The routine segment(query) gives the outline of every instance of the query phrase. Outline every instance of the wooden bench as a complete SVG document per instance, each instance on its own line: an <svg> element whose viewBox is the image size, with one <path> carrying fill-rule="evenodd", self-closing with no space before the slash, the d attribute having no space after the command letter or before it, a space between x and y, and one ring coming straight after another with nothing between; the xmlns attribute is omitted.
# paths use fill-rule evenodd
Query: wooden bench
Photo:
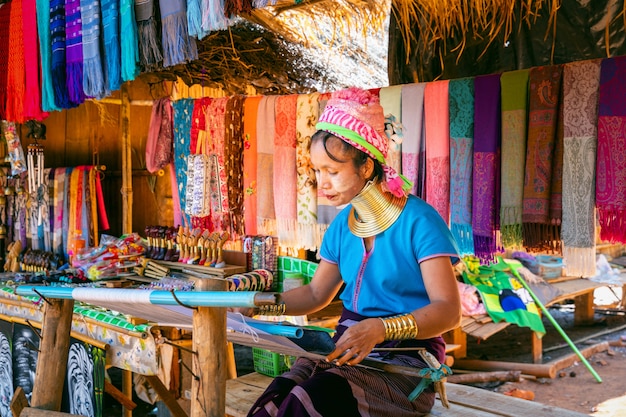
<svg viewBox="0 0 626 417"><path fill-rule="evenodd" d="M582 417L587 415L572 411L517 398L469 386L446 383L447 396L450 403L450 409L444 408L438 399L428 417L436 416L483 417L499 416L518 417ZM226 417L245 417L254 403L273 379L256 372L226 381Z"/></svg>

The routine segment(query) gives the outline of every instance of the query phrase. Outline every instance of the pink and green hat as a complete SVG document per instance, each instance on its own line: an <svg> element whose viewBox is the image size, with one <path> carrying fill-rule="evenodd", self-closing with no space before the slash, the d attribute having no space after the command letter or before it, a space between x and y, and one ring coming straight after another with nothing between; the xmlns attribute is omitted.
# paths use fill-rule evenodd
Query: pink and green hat
<svg viewBox="0 0 626 417"><path fill-rule="evenodd" d="M377 96L369 91L352 87L351 88L334 92L328 101L316 125L316 129L328 132L341 139L375 159L381 164L385 175L383 187L397 197L403 197L412 187L412 183L402 175L400 175L390 166L386 162L389 144L385 131L385 121L384 112Z"/></svg>

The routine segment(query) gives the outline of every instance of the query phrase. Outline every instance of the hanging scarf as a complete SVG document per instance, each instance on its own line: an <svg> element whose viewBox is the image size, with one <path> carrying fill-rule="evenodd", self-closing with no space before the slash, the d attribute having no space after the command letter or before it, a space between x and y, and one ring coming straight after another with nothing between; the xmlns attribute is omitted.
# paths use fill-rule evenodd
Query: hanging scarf
<svg viewBox="0 0 626 417"><path fill-rule="evenodd" d="M83 88L83 63L82 40L82 26L80 6L80 0L66 0L65 5L66 43L66 82L70 101L76 105L83 103L85 98Z"/></svg>
<svg viewBox="0 0 626 417"><path fill-rule="evenodd" d="M190 99L183 99L173 102L174 128L174 164L176 175L176 182L177 188L172 190L172 194L177 193L180 204L179 207L183 223L188 226L190 221L187 216L183 216L184 209L186 204L185 194L187 185L187 166L186 161L189 154L189 146L191 122L194 104L194 100Z"/></svg>
<svg viewBox="0 0 626 417"><path fill-rule="evenodd" d="M165 97L155 101L153 104L146 144L146 167L149 172L154 173L164 168L172 162L173 156L173 126L172 107L169 97Z"/></svg>
<svg viewBox="0 0 626 417"><path fill-rule="evenodd" d="M139 73L139 69L138 65L139 59L139 51L138 44L137 25L135 17L134 0L121 0L120 5L120 15L121 35L121 75L123 81L133 81Z"/></svg>
<svg viewBox="0 0 626 417"><path fill-rule="evenodd" d="M151 72L159 69L163 59L160 44L159 46L156 24L154 0L135 0L135 16L137 24L137 32L139 59L139 63L143 72Z"/></svg>
<svg viewBox="0 0 626 417"><path fill-rule="evenodd" d="M172 0L168 1L160 1L159 4L161 13L162 29L163 66L167 67L191 61L198 58L197 48L195 39L190 36L188 32L185 0Z"/></svg>
<svg viewBox="0 0 626 417"><path fill-rule="evenodd" d="M224 0L201 0L202 20L201 29L203 33L208 34L209 32L227 29L231 23L226 16L224 8Z"/></svg>
<svg viewBox="0 0 626 417"><path fill-rule="evenodd" d="M8 63L6 79L6 102L5 117L7 120L14 121L21 123L25 122L24 115L25 74L23 34L22 11L22 0L11 1L10 6L2 6L10 9L9 21L8 54Z"/></svg>
<svg viewBox="0 0 626 417"><path fill-rule="evenodd" d="M53 197L51 198L53 209L51 216L52 224L52 250L54 254L60 255L64 255L63 242L63 218L66 199L65 198L65 194L66 168L57 168L54 170L53 191Z"/></svg>
<svg viewBox="0 0 626 417"><path fill-rule="evenodd" d="M426 201L435 208L447 224L449 224L450 163L449 144L449 107L448 98L449 80L431 82L426 85L424 95L426 146Z"/></svg>
<svg viewBox="0 0 626 417"><path fill-rule="evenodd" d="M624 105L624 99L626 92L626 57L603 59L601 65L599 99L597 160L596 167L596 204L600 226L600 238L605 241L616 243L626 243L626 147L624 141L626 134L626 113Z"/></svg>
<svg viewBox="0 0 626 417"><path fill-rule="evenodd" d="M209 33L202 30L202 13L201 9L200 0L187 0L187 19L188 31L189 35L197 38L201 40L205 36Z"/></svg>
<svg viewBox="0 0 626 417"><path fill-rule="evenodd" d="M107 82L106 86L109 91L115 91L120 89L122 81L121 76L121 58L120 35L119 29L120 27L120 0L101 0L102 25L103 29L105 65L104 68Z"/></svg>
<svg viewBox="0 0 626 417"><path fill-rule="evenodd" d="M54 99L54 93L52 81L51 65L52 53L50 26L50 0L36 0L37 28L39 43L41 74L41 107L44 112L60 110L55 104ZM0 63L0 75L3 72ZM0 33L3 32L1 28L2 24L0 22ZM3 60L0 55L0 62ZM0 103L2 101L0 96Z"/></svg>
<svg viewBox="0 0 626 417"><path fill-rule="evenodd" d="M191 120L189 153L194 154L198 153L198 141L202 131L202 135L206 134L206 123L207 111L213 98L207 97L202 97L194 100L192 117Z"/></svg>
<svg viewBox="0 0 626 417"><path fill-rule="evenodd" d="M474 106L474 140L473 163L472 204L472 229L474 237L475 255L485 264L491 262L497 249L496 232L499 225L500 167L499 149L500 145L500 74L481 76L474 78L475 101Z"/></svg>
<svg viewBox="0 0 626 417"><path fill-rule="evenodd" d="M560 238L560 214L551 213L551 195L554 191L560 197L561 190L557 188L561 181L561 177L553 173L562 171L562 157L559 161L557 149L558 135L557 130L562 71L562 66L532 67L529 72L529 115L528 134L525 167L525 178L523 194L523 210L522 214L524 247L530 251L553 251L558 249Z"/></svg>
<svg viewBox="0 0 626 417"><path fill-rule="evenodd" d="M225 129L225 117L226 107L229 97L223 97L221 98L213 99L207 110L206 126L209 133L210 145L208 148L208 153L210 157L211 180L210 185L211 211L211 219L216 229L220 231L225 231L230 230L230 213L228 183L228 176L225 163L226 156Z"/></svg>
<svg viewBox="0 0 626 417"><path fill-rule="evenodd" d="M504 247L511 248L521 248L523 243L522 228L522 216L524 180L524 169L526 157L526 135L528 104L528 83L529 71L525 69L503 73L501 77L502 103L502 136L501 177L502 181L501 192L501 203L500 218L501 240Z"/></svg>
<svg viewBox="0 0 626 417"><path fill-rule="evenodd" d="M69 167L65 169L65 185L62 198L64 206L63 211L62 228L63 226L63 250L64 256L67 256L68 248L69 231L70 219L70 203L69 203L71 195L70 193L71 185L71 175L74 169L74 168Z"/></svg>
<svg viewBox="0 0 626 417"><path fill-rule="evenodd" d="M244 138L243 161L243 189L244 207L245 235L256 235L257 233L257 143L257 123L259 107L262 97L260 96L247 97L244 103L243 132Z"/></svg>
<svg viewBox="0 0 626 417"><path fill-rule="evenodd" d="M297 141L296 150L297 184L297 211L298 241L304 249L315 250L319 247L324 230L319 230L317 223L317 189L315 185L316 178L311 163L309 149L312 135L316 132L315 126L319 116L319 93L298 95L297 99L296 120L296 137Z"/></svg>
<svg viewBox="0 0 626 417"><path fill-rule="evenodd" d="M472 178L473 156L474 122L474 81L471 77L457 80L450 80L449 88L450 140L450 227L458 245L461 255L474 254L473 236L472 229Z"/></svg>
<svg viewBox="0 0 626 417"><path fill-rule="evenodd" d="M402 85L395 85L397 86L392 86L381 88L379 92L380 103L383 109L386 120L396 119L394 121L401 127L403 122L402 115ZM386 160L387 164L395 169L398 173L402 172L402 156L401 158L402 140L399 138L389 138L389 145Z"/></svg>
<svg viewBox="0 0 626 417"><path fill-rule="evenodd" d="M274 160L273 182L274 202L278 238L280 246L291 248L298 247L297 236L297 180L296 157L296 117L297 95L290 95L286 96L280 96L276 99L275 108Z"/></svg>
<svg viewBox="0 0 626 417"><path fill-rule="evenodd" d="M320 228L320 231L324 231L337 215L341 209L331 204L324 195L323 191L318 187L317 194L317 214L318 224ZM319 114L322 114L327 102L332 95L329 93L324 93L319 95Z"/></svg>
<svg viewBox="0 0 626 417"><path fill-rule="evenodd" d="M275 103L278 96L265 96L260 100L257 122L257 135L258 141L257 148L258 152L257 157L257 187L258 193L257 197L258 219L257 225L259 233L263 235L276 235L276 218L274 204L273 175L274 169L274 141L273 139L275 131Z"/></svg>
<svg viewBox="0 0 626 417"><path fill-rule="evenodd" d="M105 97L105 83L101 57L100 54L100 0L80 0L81 10L82 30L83 66L83 90L86 96L99 99Z"/></svg>
<svg viewBox="0 0 626 417"><path fill-rule="evenodd" d="M97 204L97 210L98 224L100 229L104 231L108 230L110 227L106 210L104 197L102 188L101 179L101 172L92 167L96 171L95 180L95 188Z"/></svg>
<svg viewBox="0 0 626 417"><path fill-rule="evenodd" d="M234 95L227 101L225 115L225 153L224 157L225 161L225 172L227 173L228 185L228 201L231 219L231 239L236 239L244 235L244 223L243 214L244 210L243 201L244 182L243 179L243 154L244 150L243 135L243 109L245 97L241 95Z"/></svg>
<svg viewBox="0 0 626 417"><path fill-rule="evenodd" d="M7 98L6 94L9 53L9 38L10 20L11 2L10 2L0 6L0 120L6 120L6 104Z"/></svg>
<svg viewBox="0 0 626 417"><path fill-rule="evenodd" d="M404 134L401 151L401 159L402 173L414 184L409 193L423 197L423 194L418 194L418 190L424 190L424 185L425 177L418 174L420 169L419 158L420 150L424 141L424 126L423 122L424 110L424 90L427 83L403 84L401 94L401 101L402 117L404 129Z"/></svg>
<svg viewBox="0 0 626 417"><path fill-rule="evenodd" d="M23 41L24 55L25 77L25 86L23 110L25 120L33 119L42 120L49 115L42 111L41 104L40 79L40 68L37 31L31 29L37 26L36 4L36 0L22 0L23 20Z"/></svg>

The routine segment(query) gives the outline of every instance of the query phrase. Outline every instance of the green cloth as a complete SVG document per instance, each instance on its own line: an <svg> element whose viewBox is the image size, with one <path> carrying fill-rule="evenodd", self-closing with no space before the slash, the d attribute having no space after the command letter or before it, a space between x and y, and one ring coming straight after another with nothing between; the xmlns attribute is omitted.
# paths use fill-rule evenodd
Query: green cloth
<svg viewBox="0 0 626 417"><path fill-rule="evenodd" d="M539 308L528 291L521 285L521 278L515 268L501 260L497 263L486 266L470 267L471 271L463 271L464 282L475 287L478 291L488 314L494 322L505 321L523 327L528 327L542 337L546 332L539 312Z"/></svg>

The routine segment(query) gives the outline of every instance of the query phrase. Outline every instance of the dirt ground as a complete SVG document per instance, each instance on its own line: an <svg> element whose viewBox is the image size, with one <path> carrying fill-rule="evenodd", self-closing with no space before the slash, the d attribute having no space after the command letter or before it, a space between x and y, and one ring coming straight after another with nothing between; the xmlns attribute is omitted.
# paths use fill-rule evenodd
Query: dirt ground
<svg viewBox="0 0 626 417"><path fill-rule="evenodd" d="M533 392L534 401L599 417L626 417L626 328L626 316L623 311L596 311L594 324L587 326L573 326L573 309L563 305L561 309L551 308L550 312L565 333L580 351L606 341L610 344L609 349L595 354L586 360L600 378L600 383L583 362L577 359L573 365L557 372L557 377L552 379L548 378L522 377L520 382L490 383L475 386L502 393L513 393L515 389ZM490 360L531 363L530 348L530 330L514 326L510 326L503 331L483 341L468 337L468 358ZM544 322L547 332L543 339L543 363L549 362L571 356L576 354L550 322L544 318Z"/></svg>

